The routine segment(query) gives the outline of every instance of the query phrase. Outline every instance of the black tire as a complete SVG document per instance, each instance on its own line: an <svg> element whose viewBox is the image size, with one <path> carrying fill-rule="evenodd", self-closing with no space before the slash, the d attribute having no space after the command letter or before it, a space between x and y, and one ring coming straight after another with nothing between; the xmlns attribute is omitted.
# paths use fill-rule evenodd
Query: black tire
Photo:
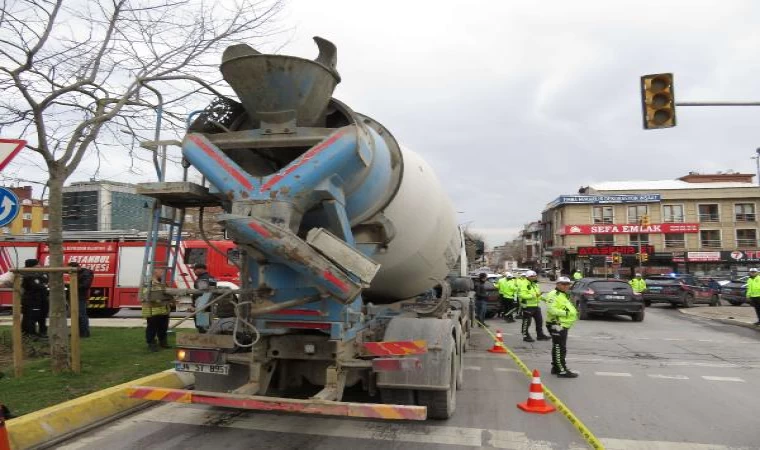
<svg viewBox="0 0 760 450"><path fill-rule="evenodd" d="M415 397L414 395L415 391L410 389L404 389L380 388L380 394L381 402L385 404L402 405L415 405Z"/></svg>
<svg viewBox="0 0 760 450"><path fill-rule="evenodd" d="M685 294L682 300L682 306L685 308L690 308L694 306L694 298L693 294L688 293L686 294Z"/></svg>
<svg viewBox="0 0 760 450"><path fill-rule="evenodd" d="M427 417L430 419L444 420L452 417L456 408L456 390L458 367L458 358L455 349L455 343L451 342L451 367L450 384L449 389L444 391L422 390L417 390L417 397L418 405L427 407Z"/></svg>
<svg viewBox="0 0 760 450"><path fill-rule="evenodd" d="M588 320L589 318L589 314L585 305L583 302L579 302L578 307L578 316L579 320Z"/></svg>
<svg viewBox="0 0 760 450"><path fill-rule="evenodd" d="M729 301L730 305L733 306L742 306L743 304L743 302L731 301Z"/></svg>
<svg viewBox="0 0 760 450"><path fill-rule="evenodd" d="M644 319L645 315L645 311L643 308L640 312L632 314L631 317L634 322L642 322Z"/></svg>
<svg viewBox="0 0 760 450"><path fill-rule="evenodd" d="M721 306L721 302L719 296L716 295L712 297L710 304L711 307L714 307Z"/></svg>

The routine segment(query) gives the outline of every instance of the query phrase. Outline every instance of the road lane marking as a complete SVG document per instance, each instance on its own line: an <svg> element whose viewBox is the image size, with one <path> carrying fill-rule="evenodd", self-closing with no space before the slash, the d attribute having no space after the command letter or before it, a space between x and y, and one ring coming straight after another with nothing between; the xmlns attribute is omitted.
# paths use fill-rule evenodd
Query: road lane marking
<svg viewBox="0 0 760 450"><path fill-rule="evenodd" d="M738 368L739 365L731 363L707 363L703 362L681 361L666 361L661 363L664 365L673 366L693 366L697 367L720 368Z"/></svg>
<svg viewBox="0 0 760 450"><path fill-rule="evenodd" d="M651 378L662 379L670 379L683 380L687 380L690 378L689 377L682 375L674 375L652 374L648 374L647 376Z"/></svg>
<svg viewBox="0 0 760 450"><path fill-rule="evenodd" d="M610 340L614 339L614 337L602 336L592 336L591 339L604 340Z"/></svg>
<svg viewBox="0 0 760 450"><path fill-rule="evenodd" d="M652 338L646 337L635 337L635 339L640 340L649 340Z"/></svg>
<svg viewBox="0 0 760 450"><path fill-rule="evenodd" d="M481 369L481 367L479 366L465 366L464 369L465 370L480 371Z"/></svg>
<svg viewBox="0 0 760 450"><path fill-rule="evenodd" d="M710 339L698 339L699 342L719 342L721 341L717 341Z"/></svg>
<svg viewBox="0 0 760 450"><path fill-rule="evenodd" d="M745 380L741 378L737 377L729 377L709 376L702 376L703 379L711 381L718 381L739 382L745 382Z"/></svg>
<svg viewBox="0 0 760 450"><path fill-rule="evenodd" d="M519 370L512 368L495 367L494 370L500 372L509 372L518 373L519 371Z"/></svg>
<svg viewBox="0 0 760 450"><path fill-rule="evenodd" d="M665 341L683 341L686 339L678 338L664 338Z"/></svg>
<svg viewBox="0 0 760 450"><path fill-rule="evenodd" d="M613 372L594 372L595 375L600 376L623 377L631 377L633 376L629 373Z"/></svg>

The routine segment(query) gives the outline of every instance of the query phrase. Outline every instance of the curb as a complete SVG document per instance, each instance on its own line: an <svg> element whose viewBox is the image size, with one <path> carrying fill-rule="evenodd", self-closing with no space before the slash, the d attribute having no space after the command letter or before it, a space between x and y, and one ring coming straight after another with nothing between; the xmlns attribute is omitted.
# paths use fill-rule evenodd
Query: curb
<svg viewBox="0 0 760 450"><path fill-rule="evenodd" d="M26 449L41 445L86 428L149 402L148 400L131 399L127 397L126 390L130 386L141 385L172 388L181 388L193 384L193 376L170 370L151 375L89 394L81 397L9 420L6 423L12 449Z"/></svg>
<svg viewBox="0 0 760 450"><path fill-rule="evenodd" d="M696 317L716 321L722 323L743 327L755 330L756 331L760 331L760 327L753 324L734 319L730 319L707 317L699 314L693 313L683 309L678 310L683 314L688 315L692 317Z"/></svg>

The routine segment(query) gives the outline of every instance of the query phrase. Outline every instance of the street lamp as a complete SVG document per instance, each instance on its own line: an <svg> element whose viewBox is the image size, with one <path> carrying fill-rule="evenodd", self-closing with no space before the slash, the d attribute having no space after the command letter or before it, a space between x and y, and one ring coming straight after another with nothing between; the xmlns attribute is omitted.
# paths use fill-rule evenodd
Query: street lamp
<svg viewBox="0 0 760 450"><path fill-rule="evenodd" d="M756 162L757 178L757 182L760 187L760 148L756 148L756 156L752 157L753 160L754 158Z"/></svg>

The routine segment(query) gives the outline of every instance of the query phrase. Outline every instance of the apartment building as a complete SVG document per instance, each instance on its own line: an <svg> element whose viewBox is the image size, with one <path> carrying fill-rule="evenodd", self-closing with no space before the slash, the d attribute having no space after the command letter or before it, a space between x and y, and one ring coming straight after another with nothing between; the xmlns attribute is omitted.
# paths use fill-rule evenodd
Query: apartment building
<svg viewBox="0 0 760 450"><path fill-rule="evenodd" d="M19 200L20 204L20 208L18 216L10 223L0 229L0 233L4 235L21 235L48 231L48 223L49 215L47 201L45 200L34 199L32 186L25 186L21 187L13 187L7 188L15 193Z"/></svg>
<svg viewBox="0 0 760 450"><path fill-rule="evenodd" d="M730 273L744 273L751 266L760 265L758 210L760 189L753 181L754 174L727 173L701 174L693 172L675 180L604 182L581 188L577 195L562 195L547 205L542 214L544 254L551 255L554 265L567 271L578 268L587 273L601 274L613 270L624 277L638 270L648 273L677 272L724 276ZM610 256L613 252L622 254L622 264L613 266ZM647 261L642 263L636 256L645 252ZM649 225L641 226L642 219L648 219Z"/></svg>

